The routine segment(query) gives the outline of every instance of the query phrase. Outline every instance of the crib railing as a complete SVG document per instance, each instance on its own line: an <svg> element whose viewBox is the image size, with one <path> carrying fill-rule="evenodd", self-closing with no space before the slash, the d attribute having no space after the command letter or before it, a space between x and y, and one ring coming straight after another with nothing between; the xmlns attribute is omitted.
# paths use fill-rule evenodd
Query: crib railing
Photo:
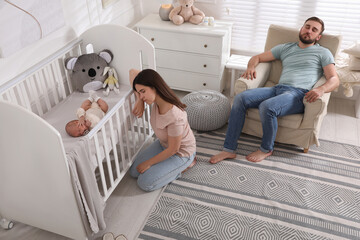
<svg viewBox="0 0 360 240"><path fill-rule="evenodd" d="M76 40L71 42L66 46L48 57L16 77L0 88L0 100L7 101L19 105L40 116L51 110L54 106L64 99L73 92L73 88L71 82L68 72L64 68L64 60L68 57L81 54L81 40Z"/></svg>
<svg viewBox="0 0 360 240"><path fill-rule="evenodd" d="M132 107L135 102L135 94L130 90L127 95L117 103L98 124L91 130L87 136L91 142L90 146L95 146L96 151L96 156L94 156L98 165L99 179L99 189L105 201L109 197L130 167L134 160L134 158L142 147L153 135L153 131L150 124L150 110L148 105L145 105L145 111L141 118L136 118L131 112Z"/></svg>

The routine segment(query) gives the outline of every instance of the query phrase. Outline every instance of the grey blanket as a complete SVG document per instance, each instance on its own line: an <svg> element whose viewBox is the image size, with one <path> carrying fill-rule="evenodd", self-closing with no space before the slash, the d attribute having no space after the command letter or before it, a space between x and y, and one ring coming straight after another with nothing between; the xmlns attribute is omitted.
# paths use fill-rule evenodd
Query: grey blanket
<svg viewBox="0 0 360 240"><path fill-rule="evenodd" d="M89 141L87 138L81 138L81 140L77 141L70 150L69 149L66 153L72 180L73 187L79 192L76 195L79 208L82 213L82 217L86 232L90 235L106 228L103 212L106 204L100 195L97 185L96 179L94 174L96 166L89 161L85 160L89 159L88 152L84 149L88 149Z"/></svg>

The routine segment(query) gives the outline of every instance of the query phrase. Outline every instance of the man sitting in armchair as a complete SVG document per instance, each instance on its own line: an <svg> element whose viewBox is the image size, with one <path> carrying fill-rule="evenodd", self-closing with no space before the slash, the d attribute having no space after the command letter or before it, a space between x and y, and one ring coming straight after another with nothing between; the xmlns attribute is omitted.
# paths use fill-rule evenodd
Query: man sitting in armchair
<svg viewBox="0 0 360 240"><path fill-rule="evenodd" d="M210 163L216 163L226 159L236 158L237 142L243 128L245 119L245 115L248 108L258 108L261 120L263 133L261 148L245 157L246 159L253 162L259 162L272 154L278 126L277 117L304 112L303 97L308 102L313 102L320 98L324 93L331 92L339 86L339 80L335 68L333 55L328 49L321 46L317 43L321 37L324 30L324 24L322 20L316 17L311 17L305 21L299 32L299 42L282 44L275 46L270 50L255 56L249 60L247 69L241 77L252 79L256 78L256 74L255 67L262 62L268 62L276 60L281 60L283 67L279 83L273 87L268 87L252 89L247 90L237 95L234 99L223 149L223 151L210 158ZM313 89L312 88L323 74L327 81L322 85Z"/></svg>

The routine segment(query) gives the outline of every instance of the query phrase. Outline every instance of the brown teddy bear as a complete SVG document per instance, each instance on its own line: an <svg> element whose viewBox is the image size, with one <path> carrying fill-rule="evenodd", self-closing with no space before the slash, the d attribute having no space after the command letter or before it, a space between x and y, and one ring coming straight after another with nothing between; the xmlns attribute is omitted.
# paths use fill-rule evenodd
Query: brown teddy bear
<svg viewBox="0 0 360 240"><path fill-rule="evenodd" d="M203 20L205 16L205 14L200 10L194 6L193 7L194 1L195 0L179 0L180 6L177 7L172 10L169 15L169 18L174 24L179 25L187 21L193 24L200 24Z"/></svg>

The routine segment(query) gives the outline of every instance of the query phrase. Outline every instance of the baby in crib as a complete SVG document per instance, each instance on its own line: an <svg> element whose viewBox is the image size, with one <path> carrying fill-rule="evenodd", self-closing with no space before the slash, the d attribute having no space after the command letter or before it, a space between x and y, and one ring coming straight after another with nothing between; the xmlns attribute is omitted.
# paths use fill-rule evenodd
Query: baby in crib
<svg viewBox="0 0 360 240"><path fill-rule="evenodd" d="M70 121L66 124L65 129L68 134L73 137L77 137L86 135L105 115L108 109L108 105L106 102L96 95L95 91L89 91L89 98L82 103L81 107L77 110L76 114L78 119Z"/></svg>

